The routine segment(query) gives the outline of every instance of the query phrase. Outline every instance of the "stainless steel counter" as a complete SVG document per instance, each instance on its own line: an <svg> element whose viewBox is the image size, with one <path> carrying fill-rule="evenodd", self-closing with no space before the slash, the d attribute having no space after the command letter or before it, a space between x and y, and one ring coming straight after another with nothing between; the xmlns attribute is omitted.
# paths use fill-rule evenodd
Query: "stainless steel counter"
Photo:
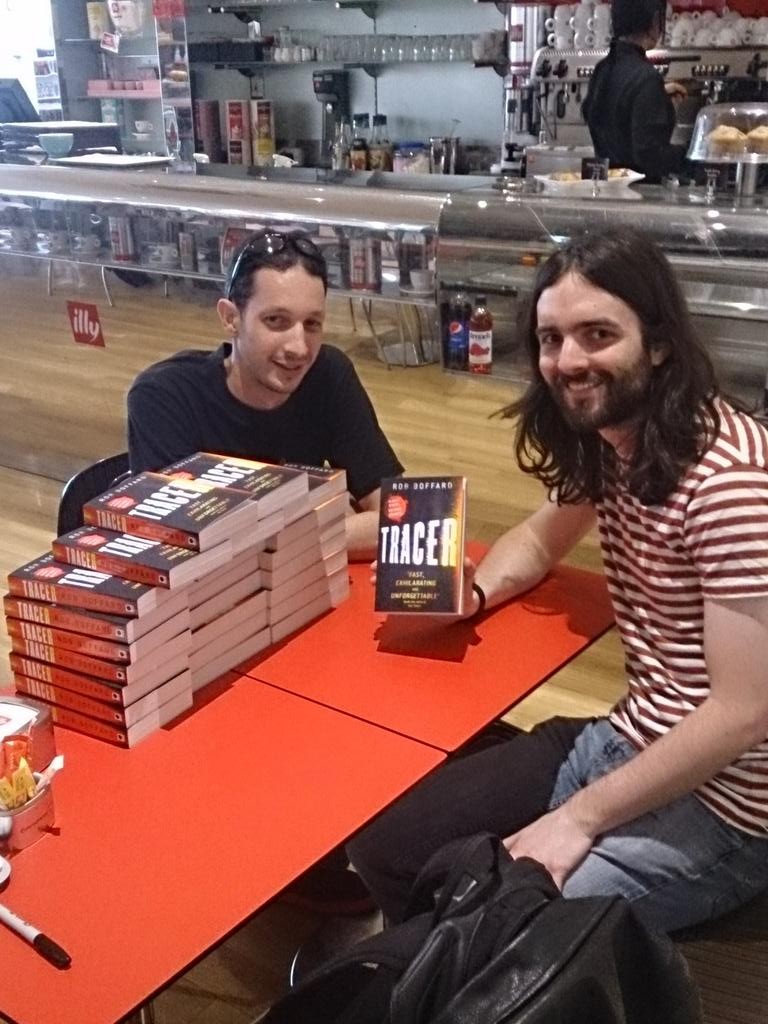
<svg viewBox="0 0 768 1024"><path fill-rule="evenodd" d="M6 164L0 166L0 196L37 200L173 211L183 218L200 217L225 218L233 221L258 219L305 222L309 224L335 224L356 228L410 231L436 230L441 208L448 195L447 191L430 192L366 188L364 192L338 185L304 183L295 185L248 176L245 180L204 174L196 175L171 174L154 170L124 171L86 169L48 165L34 167Z"/></svg>
<svg viewBox="0 0 768 1024"><path fill-rule="evenodd" d="M768 364L768 195L739 200L720 194L709 200L703 188L633 187L613 196L608 188L594 197L563 193L559 195L523 190L479 189L452 195L440 218L437 266L440 304L448 303L457 290L490 295L498 326L494 336L494 371L515 378L524 378L528 371L515 339L515 328L524 311L538 261L571 236L606 223L642 228L657 241L676 270L700 330L710 348L726 384L751 401L761 397Z"/></svg>
<svg viewBox="0 0 768 1024"><path fill-rule="evenodd" d="M227 227L295 223L338 239L341 250L362 236L391 254L379 293L362 292L337 284L340 293L433 307L436 300L444 309L457 289L490 295L496 320L494 373L513 378L526 375L514 337L538 261L564 240L594 225L609 223L641 227L659 242L676 269L701 331L710 346L727 384L751 398L762 394L768 361L768 194L738 201L726 195L707 196L703 188L634 187L614 194L603 185L597 195L550 194L532 191L528 182L520 188L490 187L489 179L454 178L395 176L372 173L349 175L305 169L256 175L252 170L223 175L208 167L196 176L153 171L76 170L53 166L0 165L0 216L9 211L30 221L29 234L0 226L0 251L20 253L15 238L22 238L21 254L112 267L127 265L114 260L103 226L100 250L87 256L68 249L56 254L39 252L34 243L36 222L42 214L106 223L111 215L135 215L136 225L162 223L172 230L208 232L214 250ZM437 296L404 293L397 254L415 237L429 254L436 248ZM210 264L206 272L146 266L138 253L133 266L145 272L221 281L221 266Z"/></svg>

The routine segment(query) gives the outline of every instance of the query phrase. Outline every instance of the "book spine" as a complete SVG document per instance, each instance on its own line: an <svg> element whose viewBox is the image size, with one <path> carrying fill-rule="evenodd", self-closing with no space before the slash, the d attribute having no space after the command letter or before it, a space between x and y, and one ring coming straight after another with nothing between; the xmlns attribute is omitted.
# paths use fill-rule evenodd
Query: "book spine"
<svg viewBox="0 0 768 1024"><path fill-rule="evenodd" d="M66 649L97 658L126 663L130 661L130 652L127 646L80 634L55 629L36 623L27 622L23 620L7 619L6 624L9 635L49 645L57 649Z"/></svg>
<svg viewBox="0 0 768 1024"><path fill-rule="evenodd" d="M58 725L122 747L128 747L128 737L125 730L56 704L48 704L53 722Z"/></svg>
<svg viewBox="0 0 768 1024"><path fill-rule="evenodd" d="M11 653L10 658L11 669L15 674L50 685L56 686L104 701L120 704L124 704L123 692L120 687L46 663Z"/></svg>
<svg viewBox="0 0 768 1024"><path fill-rule="evenodd" d="M12 648L14 652L90 675L113 682L124 683L126 679L125 668L121 665L104 661L64 649L60 649L38 642L26 640L16 637L11 637Z"/></svg>
<svg viewBox="0 0 768 1024"><path fill-rule="evenodd" d="M82 614L61 605L24 600L7 594L4 599L4 609L6 616L85 634L103 639L126 642L127 638L126 628L120 624Z"/></svg>
<svg viewBox="0 0 768 1024"><path fill-rule="evenodd" d="M193 550L199 550L199 539L195 534L158 523L131 517L123 514L105 510L86 505L83 509L83 515L86 523L118 532L140 536Z"/></svg>
<svg viewBox="0 0 768 1024"><path fill-rule="evenodd" d="M125 728L125 713L122 707L99 701L66 689L50 685L37 680L18 675L14 675L15 692L36 698Z"/></svg>
<svg viewBox="0 0 768 1024"><path fill-rule="evenodd" d="M63 544L55 539L52 544L52 551L56 559L70 564L97 570L121 578L147 585L165 587L169 586L168 574L150 566L130 561L129 559L108 555L98 552L85 550L75 545Z"/></svg>
<svg viewBox="0 0 768 1024"><path fill-rule="evenodd" d="M9 576L8 581L11 594L16 596L54 603L62 603L81 608L124 616L133 617L138 616L138 609L135 601L103 594L90 590L42 583L38 581Z"/></svg>

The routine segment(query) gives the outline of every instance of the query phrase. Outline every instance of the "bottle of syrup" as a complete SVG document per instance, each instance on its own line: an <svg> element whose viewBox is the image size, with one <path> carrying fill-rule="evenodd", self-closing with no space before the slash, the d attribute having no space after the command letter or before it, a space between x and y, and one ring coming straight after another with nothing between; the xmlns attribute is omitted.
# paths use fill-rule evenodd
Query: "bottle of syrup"
<svg viewBox="0 0 768 1024"><path fill-rule="evenodd" d="M477 296L475 306L470 317L469 326L468 368L470 372L480 374L490 374L492 367L493 318L487 306L487 300L485 296Z"/></svg>
<svg viewBox="0 0 768 1024"><path fill-rule="evenodd" d="M369 151L368 136L370 124L369 114L359 114L353 116L354 135L350 150L350 166L352 170L364 171L369 169Z"/></svg>

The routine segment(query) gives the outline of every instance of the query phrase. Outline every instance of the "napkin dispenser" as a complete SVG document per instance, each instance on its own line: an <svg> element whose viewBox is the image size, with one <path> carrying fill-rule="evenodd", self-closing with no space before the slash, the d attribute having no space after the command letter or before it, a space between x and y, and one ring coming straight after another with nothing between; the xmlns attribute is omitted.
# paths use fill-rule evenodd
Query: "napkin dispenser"
<svg viewBox="0 0 768 1024"><path fill-rule="evenodd" d="M7 736L22 733L30 736L31 745L30 758L31 762L30 767L34 773L43 771L50 763L56 753L53 723L50 710L45 704L36 702L26 697L0 693L0 741Z"/></svg>
<svg viewBox="0 0 768 1024"><path fill-rule="evenodd" d="M30 758L32 771L38 773L48 766L56 753L53 726L50 710L47 706L22 697L0 694L0 740L6 736L23 733L30 736ZM0 853L11 854L25 848L46 833L54 823L55 817L52 788L49 783L23 806L10 810L0 810Z"/></svg>

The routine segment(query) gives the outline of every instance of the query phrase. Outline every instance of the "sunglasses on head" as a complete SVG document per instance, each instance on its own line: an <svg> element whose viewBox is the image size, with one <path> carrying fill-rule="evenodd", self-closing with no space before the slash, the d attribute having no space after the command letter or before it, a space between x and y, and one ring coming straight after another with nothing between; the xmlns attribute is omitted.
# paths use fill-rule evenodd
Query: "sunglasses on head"
<svg viewBox="0 0 768 1024"><path fill-rule="evenodd" d="M297 253L316 260L324 260L322 253L306 234L299 232L282 232L274 230L267 230L249 238L237 253L228 273L225 289L225 297L229 299L233 288L246 262L253 256L275 255L292 247Z"/></svg>

